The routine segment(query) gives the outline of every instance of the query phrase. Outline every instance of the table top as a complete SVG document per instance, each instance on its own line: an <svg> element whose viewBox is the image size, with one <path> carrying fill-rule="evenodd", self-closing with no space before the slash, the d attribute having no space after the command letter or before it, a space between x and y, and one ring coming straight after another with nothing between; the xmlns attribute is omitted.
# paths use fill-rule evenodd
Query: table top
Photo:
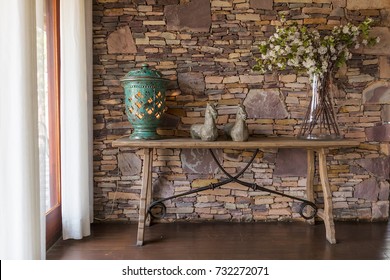
<svg viewBox="0 0 390 280"><path fill-rule="evenodd" d="M304 148L308 149L331 148L354 147L359 146L360 142L356 140L347 139L333 140L308 140L289 137L263 137L249 138L249 140L245 142L236 142L229 140L223 139L215 141L203 141L199 139L185 138L171 138L156 140L131 140L128 136L112 141L112 147L153 148L168 148L189 149L193 148L216 149L250 149L273 148Z"/></svg>

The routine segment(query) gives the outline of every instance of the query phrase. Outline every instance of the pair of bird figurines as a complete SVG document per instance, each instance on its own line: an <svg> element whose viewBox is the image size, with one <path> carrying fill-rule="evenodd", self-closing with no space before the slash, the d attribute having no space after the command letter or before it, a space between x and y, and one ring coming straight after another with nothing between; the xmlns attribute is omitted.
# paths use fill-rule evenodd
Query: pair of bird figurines
<svg viewBox="0 0 390 280"><path fill-rule="evenodd" d="M190 129L191 137L195 139L200 139L204 141L215 141L218 136L218 131L216 125L216 120L218 115L214 104L207 103L205 114L205 119L204 124L193 124ZM239 103L238 108L236 115L236 119L234 123L229 123L224 126L225 135L232 139L234 141L247 141L249 137L249 133L248 128L245 122L247 118L247 114L243 105Z"/></svg>

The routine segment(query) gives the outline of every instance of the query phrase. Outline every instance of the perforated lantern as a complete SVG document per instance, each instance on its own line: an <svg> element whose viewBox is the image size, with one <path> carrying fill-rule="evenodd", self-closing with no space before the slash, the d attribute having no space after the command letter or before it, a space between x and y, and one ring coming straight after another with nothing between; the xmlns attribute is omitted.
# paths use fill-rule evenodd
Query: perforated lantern
<svg viewBox="0 0 390 280"><path fill-rule="evenodd" d="M165 110L165 97L166 87L169 80L162 77L161 73L155 70L150 69L148 64L143 64L141 69L133 70L127 73L121 80L122 86L124 87L126 111L128 118L134 129L129 139L158 139L160 138L156 131L163 113Z"/></svg>

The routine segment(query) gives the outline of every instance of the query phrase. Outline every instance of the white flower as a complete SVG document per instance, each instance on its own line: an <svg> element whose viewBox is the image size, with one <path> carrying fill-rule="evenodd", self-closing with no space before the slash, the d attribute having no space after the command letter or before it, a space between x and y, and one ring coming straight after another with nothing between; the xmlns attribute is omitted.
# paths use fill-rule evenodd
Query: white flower
<svg viewBox="0 0 390 280"><path fill-rule="evenodd" d="M376 37L375 42L378 43L380 42L380 37Z"/></svg>
<svg viewBox="0 0 390 280"><path fill-rule="evenodd" d="M319 54L323 55L324 54L327 52L327 48L323 46L321 46L318 50Z"/></svg>
<svg viewBox="0 0 390 280"><path fill-rule="evenodd" d="M369 30L369 19L357 26L355 26L349 23L345 25L334 27L330 35L323 36L316 30L311 30L305 27L300 27L297 25L289 25L285 27L276 27L276 31L268 40L260 43L260 51L261 59L257 59L257 68L264 73L268 71L285 69L288 66L300 70L306 70L306 73L310 75L315 73L323 77L327 71L338 67L342 63L351 58L353 54L348 50L352 47L359 48L361 44L366 45L379 42L379 38L373 38L364 33L361 40L359 36L362 30Z"/></svg>

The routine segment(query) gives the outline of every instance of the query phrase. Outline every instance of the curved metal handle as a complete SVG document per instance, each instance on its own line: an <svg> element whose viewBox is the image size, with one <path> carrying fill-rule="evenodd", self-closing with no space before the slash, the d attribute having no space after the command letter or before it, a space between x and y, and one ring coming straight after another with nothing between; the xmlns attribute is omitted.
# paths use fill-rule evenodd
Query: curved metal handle
<svg viewBox="0 0 390 280"><path fill-rule="evenodd" d="M301 216L303 218L307 220L314 218L318 211L318 210L317 206L313 203L308 201L302 201L301 205L300 206L299 213ZM306 208L311 206L312 210L307 212L311 213L310 215L306 215L305 212Z"/></svg>
<svg viewBox="0 0 390 280"><path fill-rule="evenodd" d="M159 201L154 201L156 202L151 203L148 209L148 213L150 214L152 218L160 219L165 217L166 213L166 208L165 204Z"/></svg>

